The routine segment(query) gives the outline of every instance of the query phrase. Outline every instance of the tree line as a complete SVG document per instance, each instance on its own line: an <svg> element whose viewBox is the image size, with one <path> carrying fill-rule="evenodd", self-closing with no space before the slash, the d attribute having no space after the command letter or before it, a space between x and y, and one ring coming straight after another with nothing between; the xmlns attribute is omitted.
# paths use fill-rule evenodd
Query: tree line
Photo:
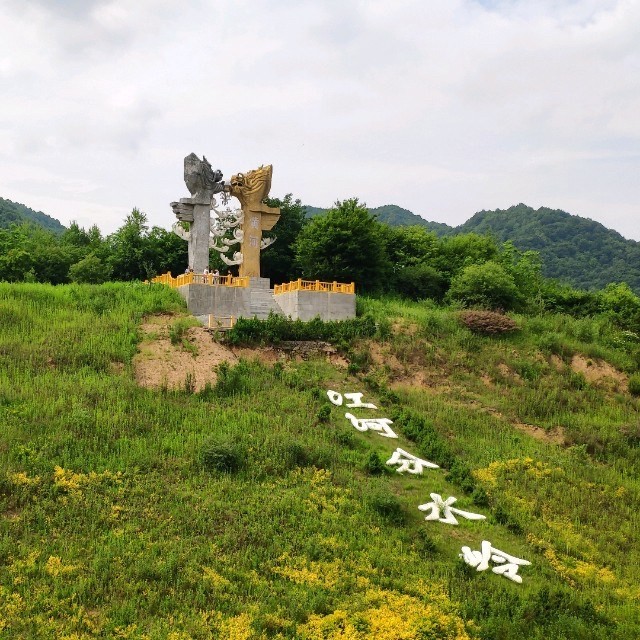
<svg viewBox="0 0 640 640"><path fill-rule="evenodd" d="M415 300L429 299L434 302L469 307L531 312L547 310L564 312L579 316L610 313L618 323L631 330L640 330L640 298L624 283L610 284L600 291L583 291L544 277L542 259L537 251L520 251L510 242L500 242L493 236L470 233L441 237L423 226L394 227L382 223L356 198L339 201L324 214L308 219L302 202L289 194L282 198L268 198L268 205L281 208L281 217L274 230L278 240L262 253L262 274L276 284L301 278L326 281L355 282L359 293L395 295ZM187 243L172 232L155 226L150 229L145 214L134 208L116 232L104 238L96 225L86 230L73 223L61 235L31 224L14 225L0 231L0 280L14 282L27 280L59 284L69 282L100 283L109 280L144 280L169 271L176 275L187 268ZM238 267L228 267L212 250L210 267L223 273L234 272Z"/></svg>

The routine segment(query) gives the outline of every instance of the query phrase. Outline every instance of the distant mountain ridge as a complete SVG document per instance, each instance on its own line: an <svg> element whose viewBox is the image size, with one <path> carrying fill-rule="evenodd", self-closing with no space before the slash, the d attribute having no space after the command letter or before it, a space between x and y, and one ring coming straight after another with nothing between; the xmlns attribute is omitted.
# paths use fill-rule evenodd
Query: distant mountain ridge
<svg viewBox="0 0 640 640"><path fill-rule="evenodd" d="M7 228L13 224L21 224L25 222L31 222L51 231L61 233L66 229L58 220L40 211L35 211L24 205L0 197L0 228Z"/></svg>
<svg viewBox="0 0 640 640"><path fill-rule="evenodd" d="M412 212L397 205L390 204L368 209L372 214L376 216L379 221L392 226L409 226L416 225L424 227L440 235L445 235L454 229L445 223L434 222L428 221L422 217ZM305 205L307 212L307 217L312 218L318 215L324 215L329 209Z"/></svg>
<svg viewBox="0 0 640 640"><path fill-rule="evenodd" d="M420 225L442 236L475 233L492 235L499 242L511 241L521 251L534 250L540 253L543 261L544 276L564 281L575 287L586 289L601 288L612 282L625 282L640 294L640 243L629 239L597 222L571 214L561 210L542 207L536 210L522 203L506 209L486 210L479 211L461 225L454 227L442 223L430 222L406 209L391 204L370 209L380 222L394 226ZM309 218L328 211L315 207L307 207Z"/></svg>

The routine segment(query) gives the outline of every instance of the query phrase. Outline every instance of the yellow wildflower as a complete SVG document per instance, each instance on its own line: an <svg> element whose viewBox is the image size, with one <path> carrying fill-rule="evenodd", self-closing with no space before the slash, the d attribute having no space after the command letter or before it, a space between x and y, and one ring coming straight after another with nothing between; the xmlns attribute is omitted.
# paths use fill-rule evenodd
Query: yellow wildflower
<svg viewBox="0 0 640 640"><path fill-rule="evenodd" d="M60 557L56 556L50 556L45 564L44 569L46 573L53 577L57 577L61 575L69 574L76 570L79 567L75 565L64 565Z"/></svg>

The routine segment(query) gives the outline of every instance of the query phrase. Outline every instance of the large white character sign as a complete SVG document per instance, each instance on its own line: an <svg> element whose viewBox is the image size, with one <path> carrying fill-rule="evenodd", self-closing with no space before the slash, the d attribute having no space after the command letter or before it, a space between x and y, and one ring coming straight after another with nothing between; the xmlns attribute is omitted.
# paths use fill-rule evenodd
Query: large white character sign
<svg viewBox="0 0 640 640"><path fill-rule="evenodd" d="M389 426L394 422L387 418L371 419L367 418L363 419L358 419L350 413L345 413L345 417L350 420L354 427L358 430L362 432L369 430L379 432L381 436L391 438L398 438L398 437Z"/></svg>
<svg viewBox="0 0 640 640"><path fill-rule="evenodd" d="M436 469L440 467L433 463L421 459L397 447L392 456L386 463L388 466L400 465L396 471L399 473L407 472L413 474L422 474L424 467L429 468Z"/></svg>
<svg viewBox="0 0 640 640"><path fill-rule="evenodd" d="M476 551L472 550L467 546L463 546L459 555L467 564L477 569L477 571L483 571L489 568L490 561L499 565L492 568L492 572L505 577L517 583L522 583L522 577L517 573L519 566L526 566L531 564L529 561L517 558L492 547L490 542L486 541L482 541L481 546L481 551Z"/></svg>
<svg viewBox="0 0 640 640"><path fill-rule="evenodd" d="M471 520L485 520L486 516L465 511L450 506L458 500L454 497L450 497L445 500L438 494L431 493L432 502L423 504L418 507L419 510L428 512L424 519L428 521L436 520L443 523L457 525L459 521L455 518L454 513L461 517Z"/></svg>
<svg viewBox="0 0 640 640"><path fill-rule="evenodd" d="M344 398L350 401L345 404L349 408L360 408L377 409L377 406L371 403L366 403L362 402L363 393L345 393ZM339 406L343 404L343 395L338 392L332 390L328 390L327 395L329 399L334 405Z"/></svg>

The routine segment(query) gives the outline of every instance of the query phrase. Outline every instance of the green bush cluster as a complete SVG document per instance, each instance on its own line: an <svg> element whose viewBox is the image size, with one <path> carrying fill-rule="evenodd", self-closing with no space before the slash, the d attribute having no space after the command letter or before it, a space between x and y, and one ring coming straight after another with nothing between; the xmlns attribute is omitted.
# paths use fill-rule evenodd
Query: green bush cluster
<svg viewBox="0 0 640 640"><path fill-rule="evenodd" d="M371 337L375 335L377 330L376 323L373 317L369 315L341 321L332 321L324 322L318 318L306 322L299 320L293 320L271 313L266 320L239 318L233 328L225 334L224 341L231 345L277 344L283 341L324 341L340 345L348 344L356 338Z"/></svg>
<svg viewBox="0 0 640 640"><path fill-rule="evenodd" d="M634 374L629 378L628 385L628 389L632 396L640 396L640 374Z"/></svg>
<svg viewBox="0 0 640 640"><path fill-rule="evenodd" d="M236 473L242 468L245 462L246 452L245 448L236 440L226 439L222 440L216 439L212 439L203 446L201 455L203 467L208 471L214 471L224 473Z"/></svg>

